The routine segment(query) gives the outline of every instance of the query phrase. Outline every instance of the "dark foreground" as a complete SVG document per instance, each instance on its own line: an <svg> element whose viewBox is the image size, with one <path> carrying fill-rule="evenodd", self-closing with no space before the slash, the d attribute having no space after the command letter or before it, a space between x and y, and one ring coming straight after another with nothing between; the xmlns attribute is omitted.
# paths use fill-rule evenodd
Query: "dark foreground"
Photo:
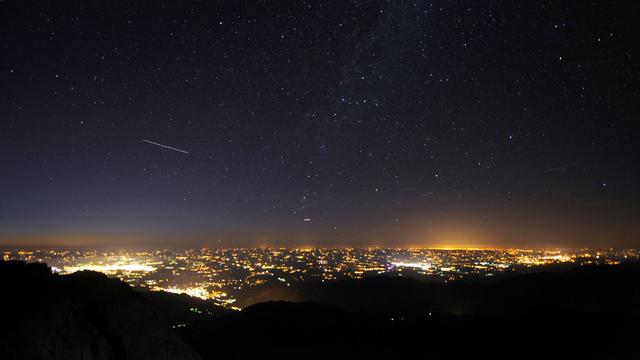
<svg viewBox="0 0 640 360"><path fill-rule="evenodd" d="M637 346L640 312L640 268L638 264L586 267L504 277L485 281L428 284L416 280L397 278L378 278L322 284L307 284L294 288L269 290L255 296L260 300L288 300L262 302L238 312L229 312L205 301L175 294L137 292L122 282L97 273L85 272L64 276L52 275L45 265L2 261L0 268L3 304L3 319L0 331L0 359L240 359L273 358L283 359L382 358L416 357L421 358L441 358L462 354L487 357L552 357L602 354L607 357L639 358L640 352Z"/></svg>

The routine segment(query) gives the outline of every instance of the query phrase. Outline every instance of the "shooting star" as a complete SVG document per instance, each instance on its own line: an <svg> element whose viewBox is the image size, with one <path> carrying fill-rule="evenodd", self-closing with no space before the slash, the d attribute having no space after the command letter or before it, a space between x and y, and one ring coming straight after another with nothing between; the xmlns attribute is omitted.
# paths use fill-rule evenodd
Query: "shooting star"
<svg viewBox="0 0 640 360"><path fill-rule="evenodd" d="M405 187L407 188L402 188L398 191L403 192L407 192L414 191L418 188L414 187Z"/></svg>
<svg viewBox="0 0 640 360"><path fill-rule="evenodd" d="M574 163L571 163L555 167L547 169L543 171L545 173L557 171L562 170L569 168L570 168L576 165L575 161Z"/></svg>
<svg viewBox="0 0 640 360"><path fill-rule="evenodd" d="M187 151L173 147L172 147L155 142L150 140L144 139L142 139L142 141L147 143L161 147L167 149L179 152L186 154L190 154Z"/></svg>

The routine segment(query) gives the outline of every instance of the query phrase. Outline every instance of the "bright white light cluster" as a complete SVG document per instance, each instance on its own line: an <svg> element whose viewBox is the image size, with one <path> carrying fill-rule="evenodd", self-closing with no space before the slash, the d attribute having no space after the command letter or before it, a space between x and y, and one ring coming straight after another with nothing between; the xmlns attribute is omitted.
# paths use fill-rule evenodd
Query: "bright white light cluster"
<svg viewBox="0 0 640 360"><path fill-rule="evenodd" d="M113 274L119 272L152 272L156 270L156 268L152 266L147 264L129 263L115 263L111 264L80 264L73 266L64 266L64 273L71 273L79 271L87 270L91 271L102 272L106 274Z"/></svg>
<svg viewBox="0 0 640 360"><path fill-rule="evenodd" d="M432 265L428 263L410 262L392 262L391 264L395 267L399 267L418 268L424 270L429 270L432 266Z"/></svg>
<svg viewBox="0 0 640 360"><path fill-rule="evenodd" d="M172 293L181 294L186 294L190 296L199 298L203 299L207 299L211 297L208 291L202 287L179 288L175 287L167 287L165 288L157 288L159 290Z"/></svg>

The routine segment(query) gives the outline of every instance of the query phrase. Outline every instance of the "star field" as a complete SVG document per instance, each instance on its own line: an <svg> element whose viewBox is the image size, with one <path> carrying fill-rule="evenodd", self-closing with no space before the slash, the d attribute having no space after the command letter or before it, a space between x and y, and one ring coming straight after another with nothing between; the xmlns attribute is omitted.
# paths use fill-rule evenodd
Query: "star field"
<svg viewBox="0 0 640 360"><path fill-rule="evenodd" d="M115 236L131 241L186 243L193 240L228 246L250 243L283 244L421 243L421 233L440 225L487 228L498 243L553 242L560 244L638 242L638 130L639 67L635 36L637 11L630 2L477 1L203 1L138 3L61 1L53 3L4 1L0 3L0 183L4 197L0 205L0 239L27 242L73 235L86 239ZM584 238L597 228L597 238Z"/></svg>

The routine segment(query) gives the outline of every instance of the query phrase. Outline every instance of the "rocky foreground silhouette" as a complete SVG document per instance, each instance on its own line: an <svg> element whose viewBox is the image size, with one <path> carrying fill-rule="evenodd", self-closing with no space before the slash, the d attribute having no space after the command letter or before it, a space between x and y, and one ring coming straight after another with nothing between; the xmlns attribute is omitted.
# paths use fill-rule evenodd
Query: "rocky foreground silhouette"
<svg viewBox="0 0 640 360"><path fill-rule="evenodd" d="M458 355L513 357L532 355L539 357L592 355L599 354L608 358L637 358L640 353L637 346L640 321L640 267L637 263L612 266L585 266L560 270L546 268L537 273L504 275L493 279L435 284L412 279L384 277L326 283L305 283L289 288L267 288L257 291L252 301L262 301L239 312L220 308L209 302L184 295L135 291L123 282L92 272L82 272L63 276L52 274L44 264L27 264L20 262L1 262L0 271L4 302L0 347L0 359L239 359L276 358L280 359L389 358L411 357L440 358Z"/></svg>
<svg viewBox="0 0 640 360"><path fill-rule="evenodd" d="M0 359L180 359L188 360L199 359L198 355L172 331L161 312L139 293L133 291L130 286L117 279L112 279L95 272L80 272L63 276L52 274L45 264L38 263L30 264L14 261L0 263L0 281L3 291L2 313L4 314L0 334Z"/></svg>

